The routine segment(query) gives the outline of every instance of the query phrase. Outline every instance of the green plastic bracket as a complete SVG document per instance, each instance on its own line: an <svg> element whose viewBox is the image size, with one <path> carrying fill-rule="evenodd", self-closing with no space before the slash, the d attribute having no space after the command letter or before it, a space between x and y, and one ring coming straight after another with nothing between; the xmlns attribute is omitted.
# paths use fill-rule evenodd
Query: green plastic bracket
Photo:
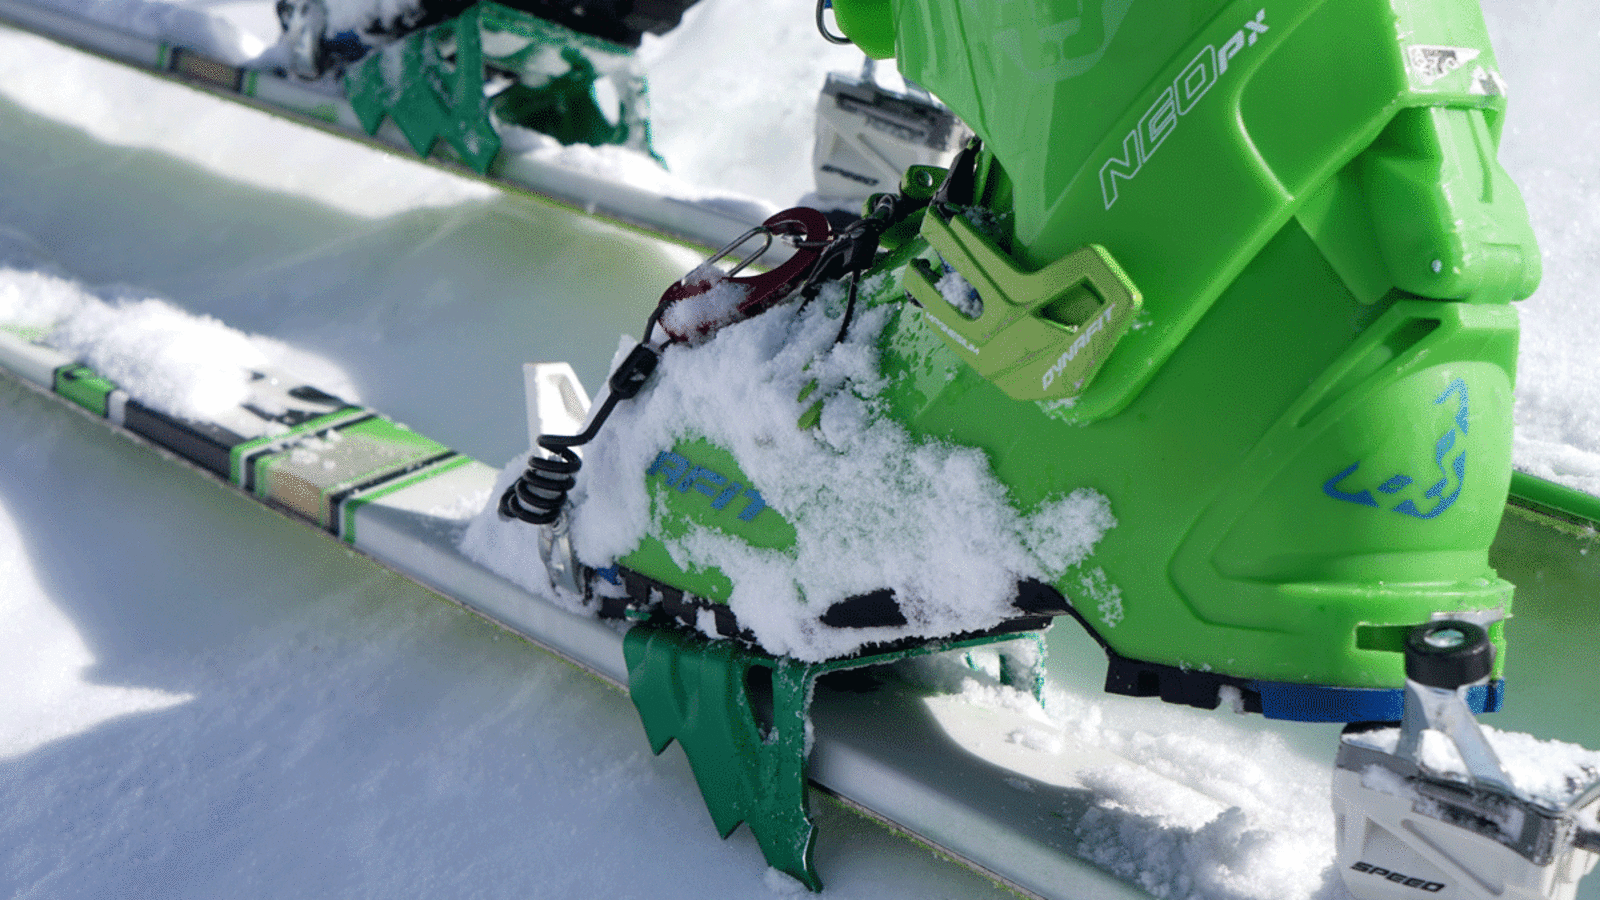
<svg viewBox="0 0 1600 900"><path fill-rule="evenodd" d="M386 116L393 119L417 154L428 156L438 140L444 139L470 168L486 175L503 145L493 119L545 133L564 144L620 144L653 154L644 112L646 91L642 76L630 75L631 49L553 24L523 11L492 2L479 2L454 19L414 33L358 64L345 78L345 91L363 128L374 134ZM605 77L617 95L618 108L610 115L597 102L595 84ZM486 87L488 67L514 76L515 82L490 99ZM567 69L558 74L546 70L557 60Z"/></svg>
<svg viewBox="0 0 1600 900"><path fill-rule="evenodd" d="M904 280L948 345L966 362L1016 400L1056 401L1074 398L1085 389L1129 327L1142 303L1142 295L1105 248L1088 245L1036 271L1027 272L962 217L946 218L936 213L925 215L921 231L933 253L914 259ZM964 310L952 302L951 294L964 290L968 295Z"/></svg>
<svg viewBox="0 0 1600 900"><path fill-rule="evenodd" d="M675 738L683 748L719 835L725 838L743 821L748 824L769 863L818 891L822 887L811 860L815 832L807 811L805 775L805 720L811 683L828 665L806 665L751 652L725 640L713 642L685 633L641 626L628 632L624 646L629 672L630 691L654 753L662 753Z"/></svg>
<svg viewBox="0 0 1600 900"><path fill-rule="evenodd" d="M654 753L661 754L675 739L684 750L718 834L725 838L743 821L749 826L769 864L817 891L822 886L811 859L816 832L807 808L806 777L810 701L815 680L828 672L882 665L917 656L1016 640L1027 635L1007 634L970 638L815 663L773 657L725 640L712 641L696 634L641 624L625 634L624 652L629 674L629 691ZM1020 684L1034 685L1040 676L1037 670L1031 675L1007 673Z"/></svg>
<svg viewBox="0 0 1600 900"><path fill-rule="evenodd" d="M905 200L918 201L929 201L949 174L945 167L926 165L913 165L905 171L899 189L900 196ZM880 247L892 253L904 247L919 236L926 207L913 212L889 227L880 238ZM864 204L864 211L870 213L876 194Z"/></svg>
<svg viewBox="0 0 1600 900"><path fill-rule="evenodd" d="M489 119L488 101L484 92L483 56L479 20L482 6L477 4L455 19L414 33L381 52L372 55L350 71L345 81L347 95L360 123L369 134L375 133L386 115L393 119L417 154L427 157L439 139L445 139L472 169L486 174L502 144Z"/></svg>

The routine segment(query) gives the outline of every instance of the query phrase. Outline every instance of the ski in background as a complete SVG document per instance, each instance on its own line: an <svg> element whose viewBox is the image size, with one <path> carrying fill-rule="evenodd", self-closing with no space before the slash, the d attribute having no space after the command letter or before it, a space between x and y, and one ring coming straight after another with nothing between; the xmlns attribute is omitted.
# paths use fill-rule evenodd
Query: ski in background
<svg viewBox="0 0 1600 900"><path fill-rule="evenodd" d="M0 0L1 22L336 132L369 137L379 143L665 237L705 247L719 247L776 210L758 199L697 188L672 178L651 142L648 88L635 56L642 37L674 29L694 0L657 3L453 2L367 10L329 7L325 0L282 0L274 5L282 33L270 44L223 15L155 0L114 9L30 0ZM807 197L842 222L859 214L870 193L895 182L907 164L947 164L964 139L964 128L943 105L913 84L897 89L878 84L869 59L860 75L831 74L819 97L815 160L817 191Z"/></svg>
<svg viewBox="0 0 1600 900"><path fill-rule="evenodd" d="M313 3L278 7L286 32L272 45L221 17L155 0L112 22L90 18L97 10L13 0L0 0L0 22L336 133L358 137L575 208L660 237L701 246L719 246L771 213L771 205L751 198L696 189L673 179L651 155L644 83L633 62L633 48L495 2L474 3L455 16L417 28L391 21L360 37L350 29L326 35L326 7ZM570 159L562 152L567 145L597 145L594 152ZM646 17L641 26L668 21Z"/></svg>

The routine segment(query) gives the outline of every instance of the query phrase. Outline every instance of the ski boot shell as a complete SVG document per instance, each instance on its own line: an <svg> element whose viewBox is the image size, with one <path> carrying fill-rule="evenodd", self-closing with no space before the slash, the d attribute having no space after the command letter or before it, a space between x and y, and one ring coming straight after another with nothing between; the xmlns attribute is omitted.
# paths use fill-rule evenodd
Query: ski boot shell
<svg viewBox="0 0 1600 900"><path fill-rule="evenodd" d="M1055 592L1112 657L1107 689L1210 707L1225 698L1277 718L1356 721L1400 718L1404 636L1416 625L1441 616L1480 622L1500 649L1512 592L1486 558L1507 494L1517 321L1509 302L1532 293L1539 264L1522 199L1494 158L1505 97L1479 12L1472 2L1358 0L1257 4L1121 2L1101 11L1050 3L839 2L838 24L880 56L888 27L901 71L942 98L983 139L982 150L956 166L913 239L883 261L863 304L887 317L878 346L883 387L873 402L918 440L980 450L1020 514L1087 487L1105 498L1118 524L1044 590L1021 578L1017 615L1051 609ZM690 528L711 527L762 552L784 552L797 538L729 448L691 434L662 452L643 475L653 499L651 533L619 562L633 574L714 607L732 592L727 572L687 565L671 545ZM883 625L916 599L863 592L844 611ZM1478 710L1499 705L1499 661L1493 680L1472 695Z"/></svg>

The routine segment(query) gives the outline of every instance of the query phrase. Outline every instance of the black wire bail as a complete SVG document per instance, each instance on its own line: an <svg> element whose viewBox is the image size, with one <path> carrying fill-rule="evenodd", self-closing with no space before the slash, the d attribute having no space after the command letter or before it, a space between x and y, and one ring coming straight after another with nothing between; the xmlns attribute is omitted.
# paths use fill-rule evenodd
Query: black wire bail
<svg viewBox="0 0 1600 900"><path fill-rule="evenodd" d="M836 34L828 29L824 16L824 11L832 8L832 0L818 0L816 7L816 25L819 32L830 43L841 45L848 45L854 42L842 33Z"/></svg>

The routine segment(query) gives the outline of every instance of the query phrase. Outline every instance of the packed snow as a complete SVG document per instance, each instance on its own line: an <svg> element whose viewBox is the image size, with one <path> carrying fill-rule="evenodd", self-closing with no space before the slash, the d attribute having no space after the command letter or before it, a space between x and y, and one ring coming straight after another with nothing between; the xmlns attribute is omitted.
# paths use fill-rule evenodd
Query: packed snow
<svg viewBox="0 0 1600 900"><path fill-rule="evenodd" d="M0 779L11 801L0 821L0 892L19 897L173 896L795 896L797 885L767 869L747 832L716 841L680 754L651 758L626 700L317 538L257 510L9 383L0 383L0 593L7 659L0 718ZM313 356L342 362L316 375L481 458L510 459L525 447L514 365L541 352L574 360L592 387L615 339L691 261L681 251L643 251L613 230L516 206L488 188L196 96L9 32L0 32L0 221L9 242L0 263L0 311L32 316L113 364L107 316L145 323L140 350L198 341L220 388L260 354L303 372ZM1084 853L1161 897L1338 898L1326 781L1332 743L1299 742L1294 728L1098 695L1092 666L1058 668L1035 727L997 738L1049 758L1082 741L1142 764L1081 773L1100 800L1079 822ZM1502 156L1526 194L1545 255L1545 284L1521 309L1525 328L1517 399L1518 467L1600 492L1600 402L1587 285L1600 260L1600 189L1581 149L1600 141L1600 35L1585 2L1485 3L1513 100ZM690 184L730 186L782 206L809 190L810 106L827 69L853 70L860 57L815 39L807 3L759 17L730 0L705 0L671 36L646 42L659 150ZM826 804L818 854L833 897L1002 896L1001 890ZM946 674L970 703L1032 703L976 673ZM824 424L828 439L865 439L843 416ZM1552 627L1593 628L1593 609ZM621 267L638 270L637 285L616 285ZM1124 600L1106 587L1108 615ZM746 72L760 51L764 77Z"/></svg>

